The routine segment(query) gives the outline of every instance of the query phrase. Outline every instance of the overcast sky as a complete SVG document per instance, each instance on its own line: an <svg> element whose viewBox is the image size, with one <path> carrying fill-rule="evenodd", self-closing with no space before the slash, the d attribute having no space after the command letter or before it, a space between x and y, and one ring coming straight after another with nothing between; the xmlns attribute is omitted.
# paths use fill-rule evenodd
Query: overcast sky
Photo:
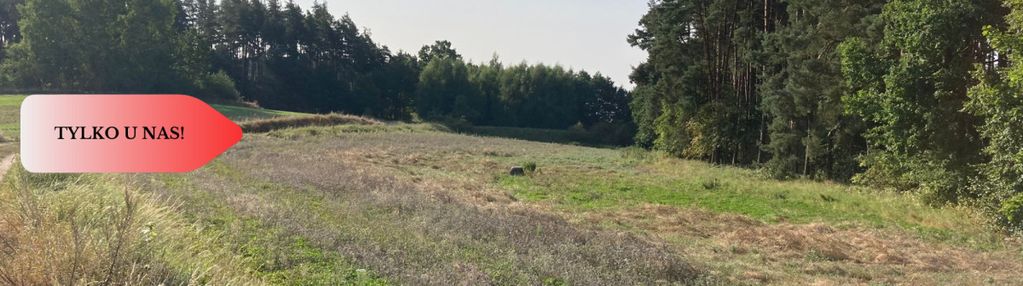
<svg viewBox="0 0 1023 286"><path fill-rule="evenodd" d="M634 31L647 8L647 0L391 0L326 0L329 11L339 17L347 12L358 26L368 28L377 43L388 46L393 51L402 50L415 53L424 45L443 39L451 41L455 49L470 61L486 62L496 53L505 64L516 64L524 60L531 63L560 64L565 67L607 75L626 88L633 87L627 80L632 67L645 60L645 52L630 46L626 41L627 36ZM315 0L295 0L307 10Z"/></svg>

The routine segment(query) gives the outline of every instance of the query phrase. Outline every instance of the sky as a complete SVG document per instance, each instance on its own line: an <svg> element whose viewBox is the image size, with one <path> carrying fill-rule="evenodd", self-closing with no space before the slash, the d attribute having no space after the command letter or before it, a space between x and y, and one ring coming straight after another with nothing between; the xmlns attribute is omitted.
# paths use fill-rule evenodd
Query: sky
<svg viewBox="0 0 1023 286"><path fill-rule="evenodd" d="M326 3L331 13L338 17L347 13L359 27L369 29L374 41L387 46L394 52L400 50L415 53L424 45L440 40L450 40L454 48L468 60L478 63L489 61L496 52L504 64L530 63L559 64L565 67L609 76L619 85L631 89L632 85L627 78L633 68L647 58L645 52L628 44L626 39L638 26L638 22L647 9L648 0L382 0L319 0ZM315 0L295 0L305 9L310 8Z"/></svg>

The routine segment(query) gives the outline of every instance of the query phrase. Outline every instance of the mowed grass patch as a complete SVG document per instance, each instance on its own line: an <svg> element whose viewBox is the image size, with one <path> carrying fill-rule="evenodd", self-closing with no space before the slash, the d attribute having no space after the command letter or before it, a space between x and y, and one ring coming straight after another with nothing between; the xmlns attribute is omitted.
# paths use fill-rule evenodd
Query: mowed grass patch
<svg viewBox="0 0 1023 286"><path fill-rule="evenodd" d="M209 104L215 109L220 112L233 121L240 121L264 119L268 119L282 117L297 116L310 115L312 114L297 112L276 110L241 106L217 104Z"/></svg>
<svg viewBox="0 0 1023 286"><path fill-rule="evenodd" d="M834 225L859 225L873 228L905 230L918 234L923 238L969 246L980 249L998 248L1004 236L986 227L986 222L978 215L965 208L937 208L923 204L914 195L870 190L864 188L834 183L803 180L781 181L766 179L756 172L740 168L716 166L706 163L659 157L628 166L630 159L623 151L620 159L604 158L608 163L578 166L564 165L564 160L536 157L542 171L526 177L500 176L497 183L511 190L522 200L546 203L570 212L625 211L649 204L702 209L717 213L739 214L770 223L787 223L804 224L822 222ZM590 161L600 161L593 157Z"/></svg>
<svg viewBox="0 0 1023 286"><path fill-rule="evenodd" d="M288 235L306 238L307 245L326 253L335 253L364 269L396 283L420 285L481 284L516 285L550 282L590 285L651 284L659 280L682 283L703 277L677 253L641 237L623 233L602 232L576 227L560 218L525 209L482 209L462 201L445 185L415 184L378 165L366 165L347 157L364 144L383 146L384 142L365 139L386 137L403 140L422 134L445 134L437 132L376 131L365 133L325 132L338 127L325 127L319 133L289 139L253 133L220 160L197 173L181 177L197 188L191 192L212 195L180 197L184 202L203 201L226 207L229 213L258 220L261 224L278 227ZM149 188L170 193L181 187ZM210 212L200 209L192 213L202 214Z"/></svg>

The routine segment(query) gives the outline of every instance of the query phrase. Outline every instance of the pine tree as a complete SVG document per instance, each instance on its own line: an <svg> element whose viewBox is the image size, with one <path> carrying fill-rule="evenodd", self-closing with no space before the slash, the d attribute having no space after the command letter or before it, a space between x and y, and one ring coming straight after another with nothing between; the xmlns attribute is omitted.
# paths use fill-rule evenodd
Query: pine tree
<svg viewBox="0 0 1023 286"><path fill-rule="evenodd" d="M764 96L763 109L770 120L768 131L770 139L765 149L772 155L766 166L775 177L807 176L843 180L850 178L857 169L855 156L863 151L858 128L863 125L858 118L843 114L842 95L842 77L837 46L848 37L855 36L863 37L871 28L882 5L882 1L855 1L841 0L815 1L795 0L787 2L786 12L787 20L778 30L765 36L763 58L764 65L771 68L765 70L760 89Z"/></svg>

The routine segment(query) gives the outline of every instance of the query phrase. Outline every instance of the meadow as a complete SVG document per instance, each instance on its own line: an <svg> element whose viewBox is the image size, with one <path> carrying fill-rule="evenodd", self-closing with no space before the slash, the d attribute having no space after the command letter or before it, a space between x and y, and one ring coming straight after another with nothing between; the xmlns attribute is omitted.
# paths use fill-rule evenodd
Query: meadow
<svg viewBox="0 0 1023 286"><path fill-rule="evenodd" d="M757 171L676 159L637 148L601 148L462 134L436 124L391 123L345 117L309 119L308 115L239 107L216 106L232 119L256 126L277 126L246 133L242 142L202 169L185 174L106 174L66 175L28 174L15 162L0 184L0 281L13 284L191 284L388 285L393 284L606 285L821 284L1009 285L1023 282L1023 241L988 227L983 217L964 208L926 206L910 195L821 181L768 179ZM0 97L0 124L17 126L17 97ZM524 176L508 176L510 166L535 166ZM0 145L3 157L17 152L16 143ZM297 127L295 122L314 122L315 126ZM488 134L523 132L490 130Z"/></svg>

